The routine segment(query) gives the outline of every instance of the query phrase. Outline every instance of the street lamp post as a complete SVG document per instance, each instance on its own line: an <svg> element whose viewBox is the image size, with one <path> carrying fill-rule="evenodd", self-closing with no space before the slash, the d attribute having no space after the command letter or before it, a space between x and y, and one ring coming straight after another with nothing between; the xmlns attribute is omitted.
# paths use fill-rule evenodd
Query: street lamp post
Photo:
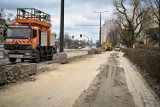
<svg viewBox="0 0 160 107"><path fill-rule="evenodd" d="M95 13L99 13L100 15L100 25L99 38L99 47L101 47L101 14L105 12L109 12L107 11L103 11L99 12L93 11Z"/></svg>
<svg viewBox="0 0 160 107"><path fill-rule="evenodd" d="M64 0L61 0L61 15L60 28L60 52L63 52L64 50L63 46L64 44Z"/></svg>

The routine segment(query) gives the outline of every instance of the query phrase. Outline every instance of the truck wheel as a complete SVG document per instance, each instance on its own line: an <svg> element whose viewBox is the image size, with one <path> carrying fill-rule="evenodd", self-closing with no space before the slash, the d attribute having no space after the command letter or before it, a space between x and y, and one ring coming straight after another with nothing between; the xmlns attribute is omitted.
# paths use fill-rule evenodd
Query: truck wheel
<svg viewBox="0 0 160 107"><path fill-rule="evenodd" d="M24 60L25 59L21 58L21 62L24 62Z"/></svg>
<svg viewBox="0 0 160 107"><path fill-rule="evenodd" d="M41 58L40 59L40 54L39 50L36 50L35 55L34 62L37 63L39 62Z"/></svg>
<svg viewBox="0 0 160 107"><path fill-rule="evenodd" d="M9 58L9 61L12 62L16 62L16 59L18 58Z"/></svg>

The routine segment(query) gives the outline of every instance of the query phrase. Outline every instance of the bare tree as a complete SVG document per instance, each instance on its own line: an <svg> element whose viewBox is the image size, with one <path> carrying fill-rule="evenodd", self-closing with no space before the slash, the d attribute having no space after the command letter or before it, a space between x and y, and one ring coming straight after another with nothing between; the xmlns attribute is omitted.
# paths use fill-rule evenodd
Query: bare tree
<svg viewBox="0 0 160 107"><path fill-rule="evenodd" d="M155 17L153 17L155 22L156 22L159 27L160 27L160 0L145 0L146 3L148 7L148 9L149 7L152 12L154 16ZM155 21L155 19L156 19L156 20Z"/></svg>
<svg viewBox="0 0 160 107"><path fill-rule="evenodd" d="M160 38L159 31L158 27L154 28L150 28L145 30L145 34L148 35L146 37L151 39L149 40L151 40L153 44L160 43ZM158 44L159 45L160 47L160 44Z"/></svg>
<svg viewBox="0 0 160 107"><path fill-rule="evenodd" d="M113 4L116 9L115 15L117 16L116 24L118 28L119 34L120 34L124 44L125 45L128 47L132 47L136 40L136 38L138 38L143 29L148 25L148 21L146 20L150 20L150 15L148 14L149 10L143 6L144 2L144 0L129 0L129 2L125 0L114 0ZM126 7L129 6L129 8Z"/></svg>
<svg viewBox="0 0 160 107"><path fill-rule="evenodd" d="M145 0L146 3L148 8L149 8L152 14L152 19L154 24L155 22L156 26L153 27L155 28L151 27L147 28L145 32L145 35L146 33L148 37L152 40L153 40L154 43L158 43L158 44L160 48L160 0Z"/></svg>
<svg viewBox="0 0 160 107"><path fill-rule="evenodd" d="M8 24L12 24L14 20L14 15L11 13L10 12L7 16L7 20L6 18Z"/></svg>
<svg viewBox="0 0 160 107"><path fill-rule="evenodd" d="M109 41L110 40L112 47L114 47L120 43L120 36L118 31L116 30L118 29L113 29L109 32L108 37Z"/></svg>
<svg viewBox="0 0 160 107"><path fill-rule="evenodd" d="M0 19L2 23L2 19L4 23L5 21L5 24L12 24L15 20L15 18L13 14L11 13L6 14L5 10L4 9L0 9Z"/></svg>
<svg viewBox="0 0 160 107"><path fill-rule="evenodd" d="M5 25L6 21L4 18L5 15L4 10L5 9L0 9L0 25Z"/></svg>
<svg viewBox="0 0 160 107"><path fill-rule="evenodd" d="M6 29L5 24L6 26L6 20L4 18L4 9L0 9L0 42L3 42L4 37L3 39L4 30Z"/></svg>

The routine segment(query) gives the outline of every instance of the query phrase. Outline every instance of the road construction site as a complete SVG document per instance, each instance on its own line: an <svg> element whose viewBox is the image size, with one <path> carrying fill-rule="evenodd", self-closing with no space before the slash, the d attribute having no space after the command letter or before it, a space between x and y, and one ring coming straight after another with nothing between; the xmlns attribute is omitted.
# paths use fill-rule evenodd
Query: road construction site
<svg viewBox="0 0 160 107"><path fill-rule="evenodd" d="M70 56L69 63L65 64L54 63L42 62L37 65L37 71L41 70L44 71L34 75L35 79L34 81L18 82L19 83L9 84L1 87L0 92L0 107L159 107L159 99L152 89L149 86L138 71L138 70L127 58L122 55L125 53L120 52L110 51L104 52L101 54L87 55L86 52L88 51L75 51L71 50L73 51L68 51L68 56Z"/></svg>

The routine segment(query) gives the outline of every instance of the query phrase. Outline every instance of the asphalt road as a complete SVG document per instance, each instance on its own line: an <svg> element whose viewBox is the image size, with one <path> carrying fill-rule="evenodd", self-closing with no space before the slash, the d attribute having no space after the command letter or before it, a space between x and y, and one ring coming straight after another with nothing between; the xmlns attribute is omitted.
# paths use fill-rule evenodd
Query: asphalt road
<svg viewBox="0 0 160 107"><path fill-rule="evenodd" d="M84 55L88 53L87 50L88 52L88 48L84 48L82 49L65 49L64 52L66 52L69 59L70 58L75 56L79 56ZM7 58L3 59L4 55L3 57L3 51L1 48L0 53L0 63L8 63L6 64L10 63ZM19 60L15 61L19 63L21 61ZM27 62L28 62L28 61L27 60Z"/></svg>

